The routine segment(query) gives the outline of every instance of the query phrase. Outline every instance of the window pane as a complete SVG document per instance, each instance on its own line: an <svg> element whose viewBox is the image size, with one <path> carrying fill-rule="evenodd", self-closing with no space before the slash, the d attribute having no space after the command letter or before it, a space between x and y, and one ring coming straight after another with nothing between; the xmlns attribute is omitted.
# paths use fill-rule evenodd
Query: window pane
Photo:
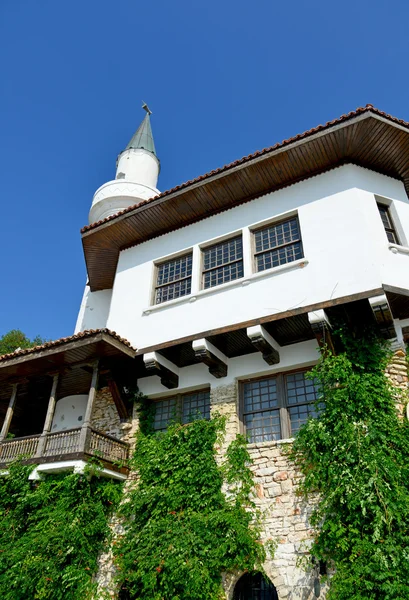
<svg viewBox="0 0 409 600"><path fill-rule="evenodd" d="M296 241L300 241L300 235L298 219L295 217L287 221L259 230L255 232L255 240L256 252L259 252L271 249Z"/></svg>
<svg viewBox="0 0 409 600"><path fill-rule="evenodd" d="M173 282L192 275L192 254L190 254L158 265L157 280L157 286Z"/></svg>
<svg viewBox="0 0 409 600"><path fill-rule="evenodd" d="M192 253L181 257L158 265L157 270L157 278L155 296L155 303L157 304L180 297L191 293L192 258Z"/></svg>
<svg viewBox="0 0 409 600"><path fill-rule="evenodd" d="M320 403L318 412L315 405L316 404L307 404L299 406L292 406L288 408L289 413L290 417L291 427L291 435L294 437L301 427L303 425L306 423L309 417L318 417L320 412L324 409L324 404Z"/></svg>
<svg viewBox="0 0 409 600"><path fill-rule="evenodd" d="M215 286L243 277L243 262L239 261L232 264L223 266L206 272L204 274L204 285L204 289Z"/></svg>
<svg viewBox="0 0 409 600"><path fill-rule="evenodd" d="M290 374L286 376L287 402L288 405L297 404L302 404L308 402L314 402L318 396L318 388L314 381L306 378L305 376L305 372L296 373Z"/></svg>
<svg viewBox="0 0 409 600"><path fill-rule="evenodd" d="M314 381L306 378L304 372L290 374L285 377L286 383L287 403L291 426L291 435L294 436L299 430L302 425L305 424L309 416L317 418L318 414L315 403L318 397L318 386ZM321 408L325 407L322 403Z"/></svg>
<svg viewBox="0 0 409 600"><path fill-rule="evenodd" d="M385 205L377 204L378 208L385 231L389 242L399 244L398 239L392 220L390 216L389 207Z"/></svg>
<svg viewBox="0 0 409 600"><path fill-rule="evenodd" d="M256 256L257 271L263 271L284 264L292 262L301 258L303 258L303 254L301 242L299 242L274 250L272 250Z"/></svg>
<svg viewBox="0 0 409 600"><path fill-rule="evenodd" d="M197 419L210 419L210 394L209 390L204 392L200 392L187 395L183 397L183 404L182 423L188 423Z"/></svg>
<svg viewBox="0 0 409 600"><path fill-rule="evenodd" d="M385 228L392 228L392 225L389 216L388 211L388 207L382 205L378 205L378 207L383 224Z"/></svg>
<svg viewBox="0 0 409 600"><path fill-rule="evenodd" d="M258 381L250 382L244 384L243 394L244 396L244 413L269 409L271 408L278 407L277 386L276 378L271 378Z"/></svg>
<svg viewBox="0 0 409 600"><path fill-rule="evenodd" d="M242 239L241 236L215 245L208 248L203 251L204 270L212 269L219 266L232 262L236 260L242 259Z"/></svg>
<svg viewBox="0 0 409 600"><path fill-rule="evenodd" d="M165 286L156 289L155 303L157 304L180 297L187 295L191 293L191 278Z"/></svg>
<svg viewBox="0 0 409 600"><path fill-rule="evenodd" d="M155 409L156 407L154 422L153 427L155 431L160 431L166 429L170 422L176 418L176 398L171 398L155 402Z"/></svg>
<svg viewBox="0 0 409 600"><path fill-rule="evenodd" d="M242 239L241 236L215 245L208 248L203 251L203 263L204 267L203 280L203 288L207 288L215 286L243 277L243 264Z"/></svg>
<svg viewBox="0 0 409 600"><path fill-rule="evenodd" d="M248 438L250 442L260 442L280 439L281 437L279 410L269 410L258 413L251 413L244 416L244 421Z"/></svg>

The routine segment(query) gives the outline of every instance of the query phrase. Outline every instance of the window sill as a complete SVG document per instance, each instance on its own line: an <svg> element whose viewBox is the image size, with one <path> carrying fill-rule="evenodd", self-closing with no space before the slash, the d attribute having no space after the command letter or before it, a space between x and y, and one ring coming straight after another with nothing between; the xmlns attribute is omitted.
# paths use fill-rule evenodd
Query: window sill
<svg viewBox="0 0 409 600"><path fill-rule="evenodd" d="M397 244L389 243L388 246L389 250L394 254L398 254L398 253L402 254L406 254L409 255L409 247L405 246L402 246Z"/></svg>
<svg viewBox="0 0 409 600"><path fill-rule="evenodd" d="M247 447L249 449L247 450L258 449L263 449L287 444L291 444L293 443L295 438L286 438L288 439L274 440L270 440L262 442L257 442L249 443Z"/></svg>
<svg viewBox="0 0 409 600"><path fill-rule="evenodd" d="M159 304L150 306L143 310L142 312L144 316L148 316L153 312L164 310L173 306L185 303L192 303L207 295L215 294L230 288L249 285L254 281L279 274L283 272L298 268L303 268L309 264L308 260L304 258L292 262L259 272L254 273L247 277L245 277L206 289L202 289L194 294L184 296Z"/></svg>

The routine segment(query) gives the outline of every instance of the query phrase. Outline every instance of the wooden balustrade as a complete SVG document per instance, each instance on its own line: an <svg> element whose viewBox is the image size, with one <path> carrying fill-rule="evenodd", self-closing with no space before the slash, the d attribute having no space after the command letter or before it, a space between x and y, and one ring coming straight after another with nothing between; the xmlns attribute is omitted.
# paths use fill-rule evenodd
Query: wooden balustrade
<svg viewBox="0 0 409 600"><path fill-rule="evenodd" d="M81 446L81 428L47 434L42 451L39 445L41 434L21 438L7 439L0 443L0 465L4 465L19 458L41 463L45 462L49 459L59 459L80 457L84 458L88 455L92 455L112 463L125 462L128 457L128 444L94 429L88 427L85 445Z"/></svg>
<svg viewBox="0 0 409 600"><path fill-rule="evenodd" d="M37 449L40 437L40 435L33 435L24 437L12 439L7 439L0 443L0 463L6 463L21 457L26 459L30 458L36 454Z"/></svg>
<svg viewBox="0 0 409 600"><path fill-rule="evenodd" d="M80 447L79 443L80 439L80 429L75 429L67 430L55 433L51 433L46 436L46 442L43 454L43 456L48 456L65 455L80 452Z"/></svg>
<svg viewBox="0 0 409 600"><path fill-rule="evenodd" d="M125 461L128 457L128 444L120 441L111 436L109 436L98 431L91 429L91 435L89 439L89 446L88 450L90 453L100 457L100 458L116 462L121 461Z"/></svg>

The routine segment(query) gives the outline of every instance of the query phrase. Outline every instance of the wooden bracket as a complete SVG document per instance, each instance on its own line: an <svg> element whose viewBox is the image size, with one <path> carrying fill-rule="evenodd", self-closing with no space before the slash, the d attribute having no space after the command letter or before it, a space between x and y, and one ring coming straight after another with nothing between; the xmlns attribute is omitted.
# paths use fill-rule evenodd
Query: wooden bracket
<svg viewBox="0 0 409 600"><path fill-rule="evenodd" d="M146 369L150 375L156 375L160 377L161 383L165 388L172 389L177 388L179 384L179 378L176 366L168 360L154 352L149 352L151 353L144 354L143 358Z"/></svg>
<svg viewBox="0 0 409 600"><path fill-rule="evenodd" d="M308 313L308 319L311 326L313 332L317 340L320 349L323 350L328 349L332 353L334 353L334 347L332 338L331 333L331 325L329 320L324 310L319 308L318 310Z"/></svg>
<svg viewBox="0 0 409 600"><path fill-rule="evenodd" d="M222 378L227 376L228 370L227 360L222 353L209 342L203 338L198 340L193 340L192 345L196 359L200 362L204 363L209 369L209 373L216 378Z"/></svg>
<svg viewBox="0 0 409 600"><path fill-rule="evenodd" d="M389 304L386 295L380 295L368 299L370 305L376 322L379 328L381 335L386 339L390 339L396 337L396 332L394 327L393 318Z"/></svg>
<svg viewBox="0 0 409 600"><path fill-rule="evenodd" d="M247 328L247 334L252 344L262 355L265 362L270 365L278 364L280 361L280 355L277 348L279 346L268 332L261 325L257 325Z"/></svg>

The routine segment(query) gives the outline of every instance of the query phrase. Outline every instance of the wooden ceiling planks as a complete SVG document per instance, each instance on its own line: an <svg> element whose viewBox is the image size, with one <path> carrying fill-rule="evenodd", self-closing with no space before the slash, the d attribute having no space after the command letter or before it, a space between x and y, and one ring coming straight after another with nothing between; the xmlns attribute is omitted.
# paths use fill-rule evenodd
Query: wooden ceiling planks
<svg viewBox="0 0 409 600"><path fill-rule="evenodd" d="M409 128L405 125L372 112L356 115L343 123L330 124L325 130L316 131L303 138L294 138L294 142L283 148L279 147L255 155L248 160L235 164L222 173L210 173L208 177L153 200L113 219L87 230L83 234L83 244L91 291L112 288L119 252L124 249L219 213L260 196L349 162L360 165L401 180L409 187Z"/></svg>

